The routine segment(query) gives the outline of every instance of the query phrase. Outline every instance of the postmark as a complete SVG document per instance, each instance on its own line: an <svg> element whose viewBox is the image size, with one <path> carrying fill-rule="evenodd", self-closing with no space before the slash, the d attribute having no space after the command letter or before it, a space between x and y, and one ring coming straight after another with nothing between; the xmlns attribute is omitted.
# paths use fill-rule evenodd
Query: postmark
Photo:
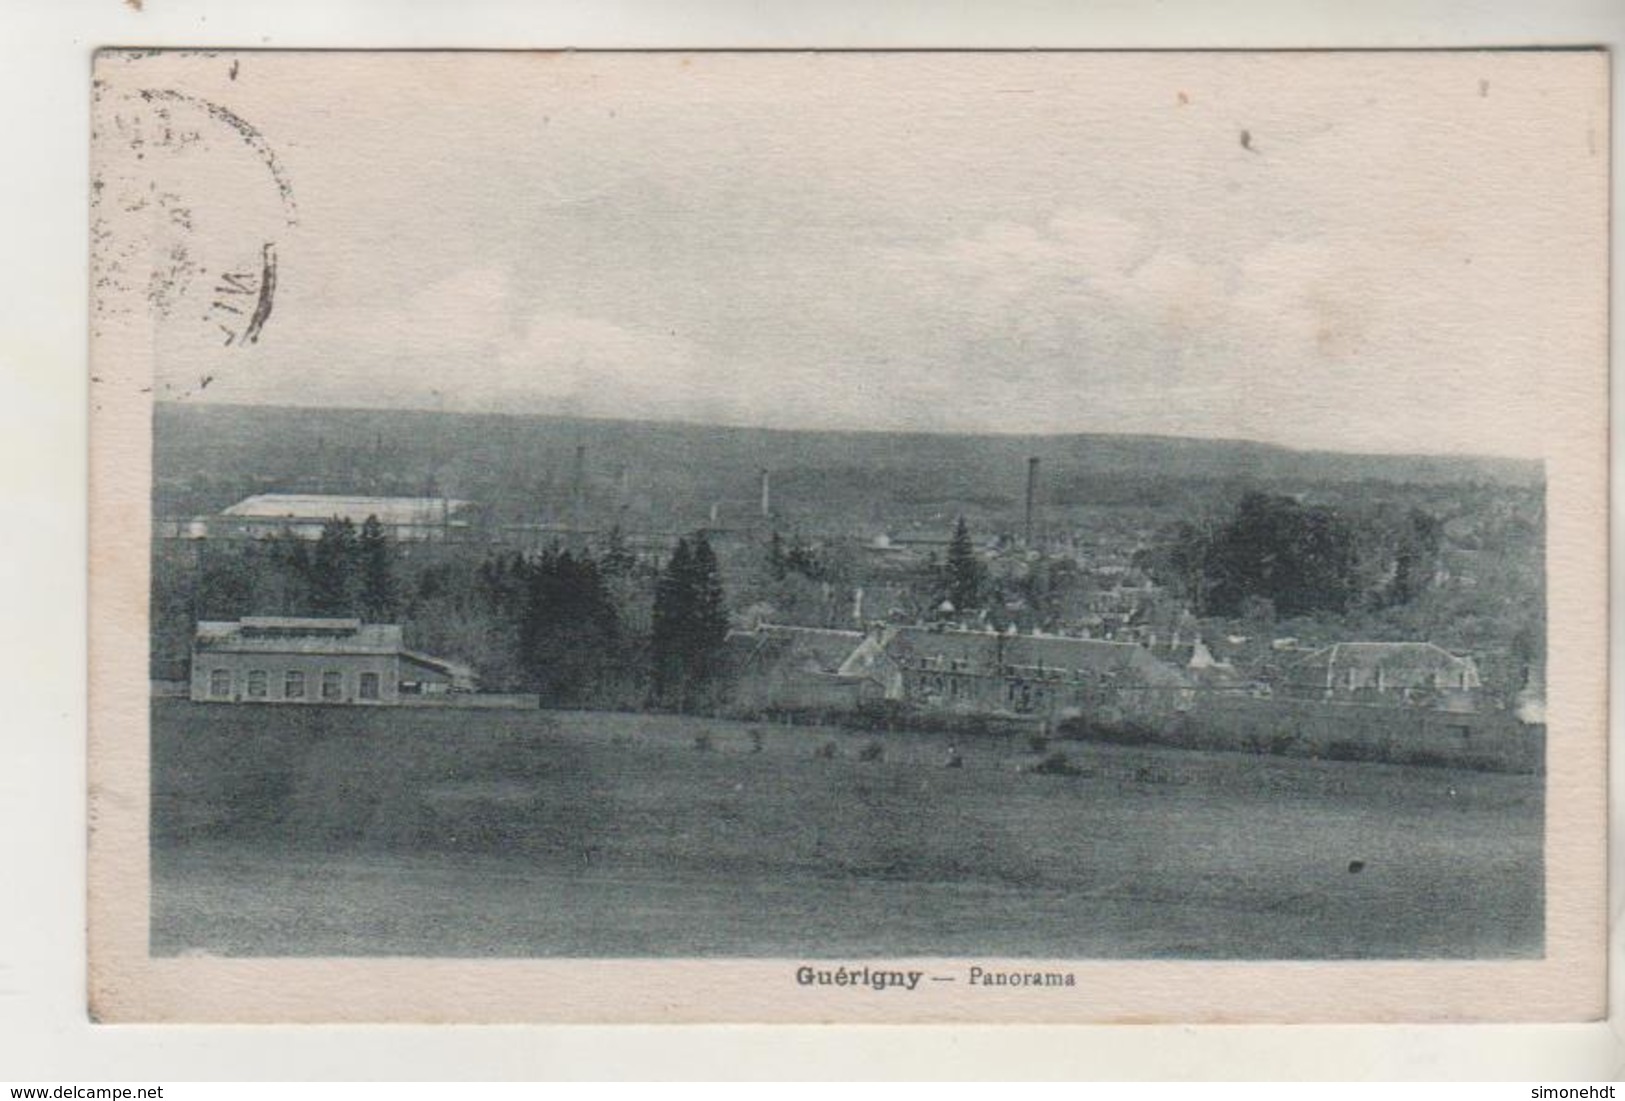
<svg viewBox="0 0 1625 1101"><path fill-rule="evenodd" d="M279 249L301 221L294 185L274 146L254 124L220 100L253 74L238 58L199 53L197 61L220 71L222 89L203 94L168 87L130 86L125 69L141 61L139 52L103 51L93 92L95 154L91 201L93 315L100 326L140 314L163 346L242 350L265 338L276 306ZM163 398L183 399L204 390L231 361L221 360L201 370L161 372L154 389Z"/></svg>

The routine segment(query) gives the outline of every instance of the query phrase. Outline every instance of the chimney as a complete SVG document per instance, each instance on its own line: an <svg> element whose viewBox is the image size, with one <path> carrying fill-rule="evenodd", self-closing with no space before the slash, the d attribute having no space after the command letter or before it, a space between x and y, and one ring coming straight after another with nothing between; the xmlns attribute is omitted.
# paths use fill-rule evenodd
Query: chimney
<svg viewBox="0 0 1625 1101"><path fill-rule="evenodd" d="M770 474L767 468L763 468L760 472L760 508L762 519L768 519L771 515L771 503Z"/></svg>
<svg viewBox="0 0 1625 1101"><path fill-rule="evenodd" d="M578 530L582 527L585 496L585 474L586 446L578 443L575 448L571 495L571 526Z"/></svg>
<svg viewBox="0 0 1625 1101"><path fill-rule="evenodd" d="M1033 547L1035 532L1035 510L1040 461L1038 457L1029 457L1027 467L1025 522L1025 545L1029 548Z"/></svg>

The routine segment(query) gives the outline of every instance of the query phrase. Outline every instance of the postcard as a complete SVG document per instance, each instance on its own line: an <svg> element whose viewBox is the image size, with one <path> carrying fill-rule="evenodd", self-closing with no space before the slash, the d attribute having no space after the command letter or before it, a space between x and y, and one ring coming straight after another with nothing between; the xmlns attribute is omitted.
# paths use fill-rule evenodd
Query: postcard
<svg viewBox="0 0 1625 1101"><path fill-rule="evenodd" d="M92 131L90 1008L97 1020L201 1022L1409 1022L1594 1020L1605 1012L1608 59L1598 50L1351 52L414 52L104 49L95 62Z"/></svg>

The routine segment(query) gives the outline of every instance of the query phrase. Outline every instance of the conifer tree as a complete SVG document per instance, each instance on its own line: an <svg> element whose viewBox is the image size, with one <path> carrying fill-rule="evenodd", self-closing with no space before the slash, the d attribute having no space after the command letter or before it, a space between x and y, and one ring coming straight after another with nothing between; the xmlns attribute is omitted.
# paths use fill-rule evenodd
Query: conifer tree
<svg viewBox="0 0 1625 1101"><path fill-rule="evenodd" d="M983 574L981 563L977 559L965 519L962 515L957 521L947 552L944 590L957 613L980 607L982 602Z"/></svg>
<svg viewBox="0 0 1625 1101"><path fill-rule="evenodd" d="M712 697L721 677L728 622L725 600L717 559L703 531L688 539L680 539L657 583L651 642L653 694L657 702L680 708L691 708Z"/></svg>
<svg viewBox="0 0 1625 1101"><path fill-rule="evenodd" d="M728 629L728 617L718 561L703 530L694 536L692 560L692 575L691 674L698 688L706 688L720 676L722 657Z"/></svg>
<svg viewBox="0 0 1625 1101"><path fill-rule="evenodd" d="M767 554L768 565L770 574L775 581L783 581L788 570L783 540L779 532L775 529L770 536Z"/></svg>
<svg viewBox="0 0 1625 1101"><path fill-rule="evenodd" d="M624 533L618 523L610 529L606 538L604 549L599 560L599 569L608 577L619 577L631 574L637 564L637 559L627 545Z"/></svg>
<svg viewBox="0 0 1625 1101"><path fill-rule="evenodd" d="M355 526L348 518L334 517L325 524L311 558L311 603L316 614L326 616L352 616L356 609L358 582L358 544Z"/></svg>
<svg viewBox="0 0 1625 1101"><path fill-rule="evenodd" d="M533 685L547 702L563 706L596 703L602 683L617 648L619 631L616 613L597 563L586 552L576 553L554 547L528 566L525 576L523 605L519 614L519 633L522 662Z"/></svg>
<svg viewBox="0 0 1625 1101"><path fill-rule="evenodd" d="M652 695L658 703L680 705L686 676L686 626L692 615L692 553L686 538L679 538L672 555L657 581L652 617L651 646Z"/></svg>
<svg viewBox="0 0 1625 1101"><path fill-rule="evenodd" d="M392 549L388 536L376 515L369 515L361 529L358 548L359 566L359 604L363 617L374 622L390 622L394 617L396 602L392 563Z"/></svg>

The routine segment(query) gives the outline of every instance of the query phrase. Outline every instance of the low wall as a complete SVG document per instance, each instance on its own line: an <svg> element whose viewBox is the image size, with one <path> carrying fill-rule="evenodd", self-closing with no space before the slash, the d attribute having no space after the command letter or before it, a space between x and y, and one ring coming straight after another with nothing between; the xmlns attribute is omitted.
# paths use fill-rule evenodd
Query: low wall
<svg viewBox="0 0 1625 1101"><path fill-rule="evenodd" d="M1444 766L1519 773L1541 773L1545 765L1545 727L1521 723L1508 711L1465 713L1382 705L1213 695L1199 697L1192 709L1151 723L1109 728L1094 727L1086 718L1073 725L1078 736L1120 740L1142 740L1157 744L1291 756Z"/></svg>
<svg viewBox="0 0 1625 1101"><path fill-rule="evenodd" d="M481 710L496 709L519 710L534 710L540 708L540 697L534 694L498 693L456 693L444 695L401 696L397 702L402 707Z"/></svg>

